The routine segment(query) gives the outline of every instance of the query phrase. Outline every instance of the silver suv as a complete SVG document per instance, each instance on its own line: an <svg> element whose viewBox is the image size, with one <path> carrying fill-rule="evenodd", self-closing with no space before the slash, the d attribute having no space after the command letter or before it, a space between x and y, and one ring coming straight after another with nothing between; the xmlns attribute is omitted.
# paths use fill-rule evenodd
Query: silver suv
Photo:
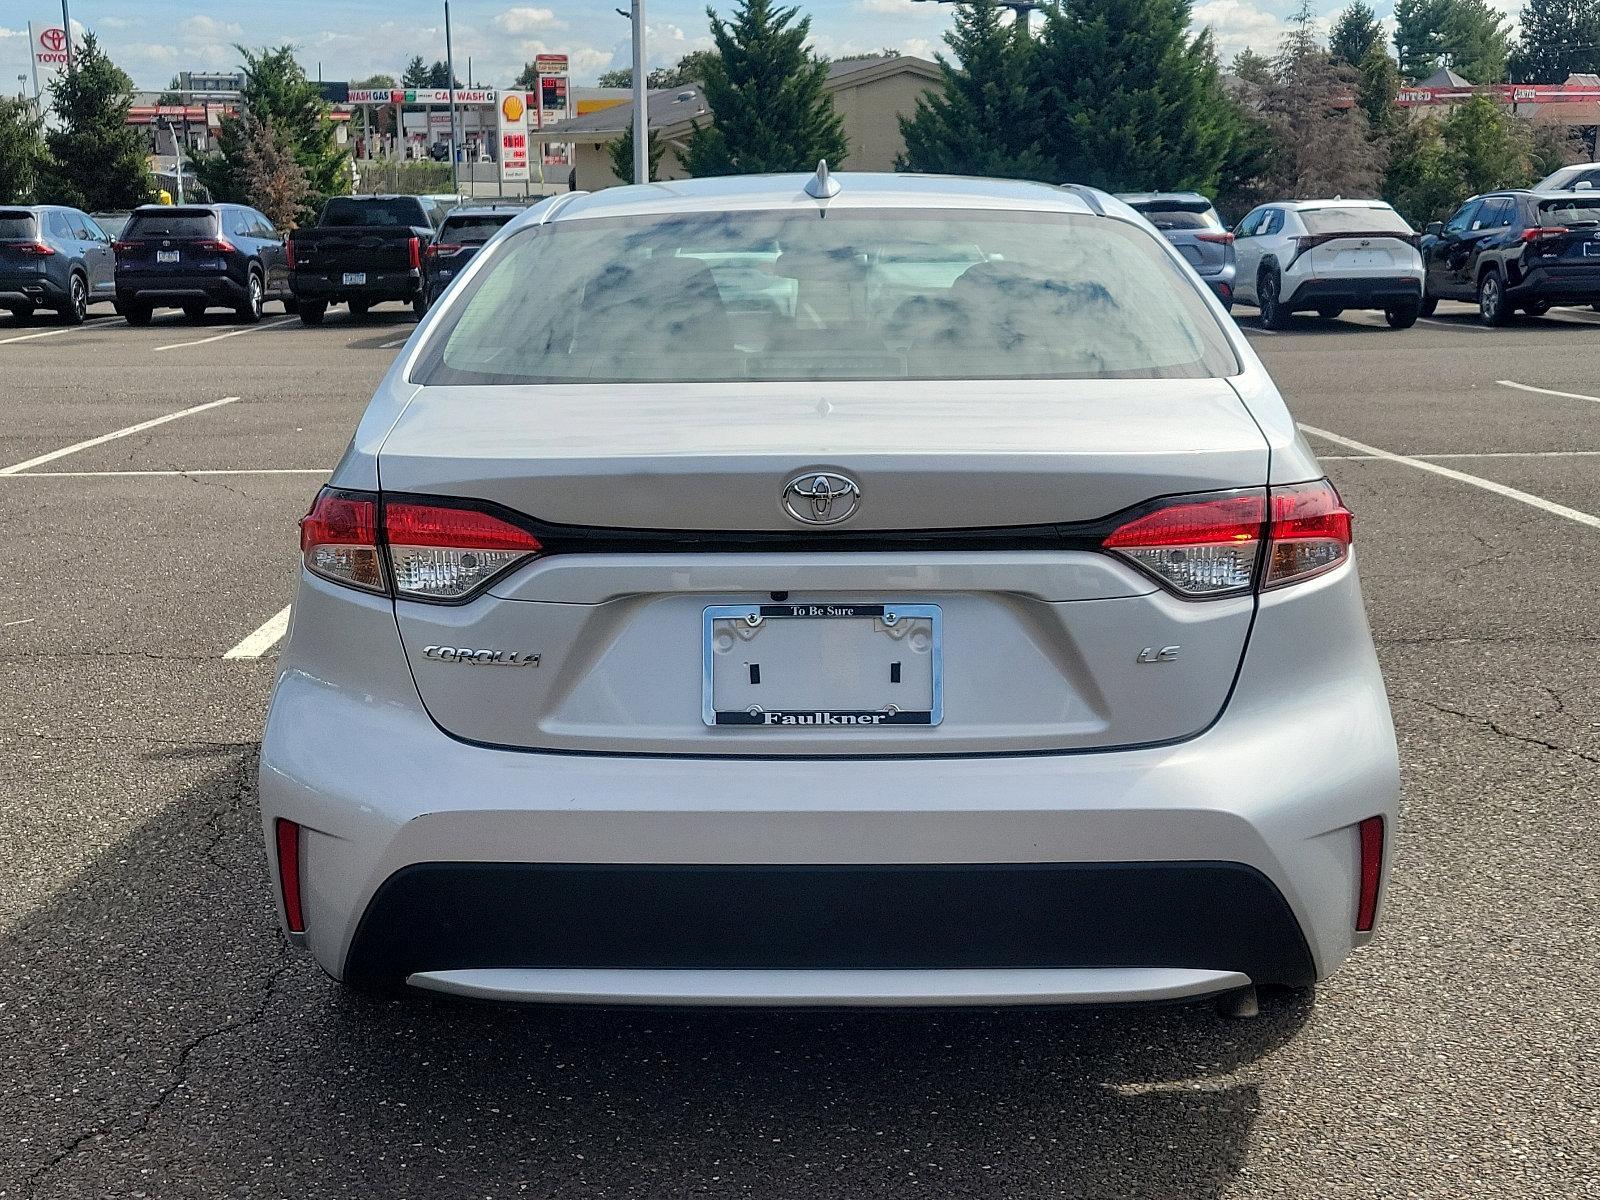
<svg viewBox="0 0 1600 1200"><path fill-rule="evenodd" d="M1373 936L1397 805L1396 745L1357 583L1349 517L1247 343L1181 257L1128 207L1101 193L1013 181L819 174L715 179L559 196L518 217L476 257L402 351L300 529L304 569L262 747L259 795L280 910L287 932L340 981L508 1000L757 1004L1060 1003L1171 999L1312 984Z"/></svg>

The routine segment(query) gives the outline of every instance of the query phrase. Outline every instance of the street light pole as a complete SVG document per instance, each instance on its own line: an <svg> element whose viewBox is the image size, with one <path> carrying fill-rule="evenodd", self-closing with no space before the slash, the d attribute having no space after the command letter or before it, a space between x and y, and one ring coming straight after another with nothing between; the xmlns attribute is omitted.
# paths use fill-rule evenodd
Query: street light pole
<svg viewBox="0 0 1600 1200"><path fill-rule="evenodd" d="M447 56L446 60L450 103L450 149L453 185L458 198L461 194L459 174L456 94L451 33L449 0L444 0L445 29Z"/></svg>
<svg viewBox="0 0 1600 1200"><path fill-rule="evenodd" d="M646 96L645 21L644 0L631 0L632 40L633 130L633 168L635 185L649 182L648 140L649 129Z"/></svg>
<svg viewBox="0 0 1600 1200"><path fill-rule="evenodd" d="M66 38L66 45L67 67L69 76L75 73L75 58L72 42L72 25L70 16L68 0L62 0L63 27Z"/></svg>

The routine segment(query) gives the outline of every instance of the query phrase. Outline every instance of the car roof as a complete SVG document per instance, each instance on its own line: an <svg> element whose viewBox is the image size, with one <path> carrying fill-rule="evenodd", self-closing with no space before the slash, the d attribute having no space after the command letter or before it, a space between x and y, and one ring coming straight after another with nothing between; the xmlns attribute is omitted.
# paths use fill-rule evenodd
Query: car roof
<svg viewBox="0 0 1600 1200"><path fill-rule="evenodd" d="M1203 194L1191 191L1177 191L1173 192L1153 192L1115 193L1116 198L1136 207L1140 205L1166 203L1179 203L1190 204L1203 203L1210 207L1213 202Z"/></svg>
<svg viewBox="0 0 1600 1200"><path fill-rule="evenodd" d="M1389 203L1380 199L1358 199L1328 198L1277 202L1280 206L1284 206L1298 212L1311 211L1324 208L1385 209L1392 208Z"/></svg>
<svg viewBox="0 0 1600 1200"><path fill-rule="evenodd" d="M477 206L458 206L447 211L446 219L461 216L482 217L503 215L510 219L519 216L524 206L506 206L481 205Z"/></svg>
<svg viewBox="0 0 1600 1200"><path fill-rule="evenodd" d="M182 204L171 204L151 203L138 206L131 211L130 215L146 212L167 212L181 210L203 210L216 212L225 207L245 207L241 205L233 205L215 202L211 203L190 203L186 202Z"/></svg>
<svg viewBox="0 0 1600 1200"><path fill-rule="evenodd" d="M1009 210L1094 215L1096 205L1110 211L1133 212L1107 194L1026 181L899 173L862 173L840 172L829 175L840 187L826 202L811 197L803 187L816 176L803 173L705 178L609 188L595 193L568 193L529 210L513 222L513 226L612 217L779 210L816 211L820 203L838 209L932 208Z"/></svg>

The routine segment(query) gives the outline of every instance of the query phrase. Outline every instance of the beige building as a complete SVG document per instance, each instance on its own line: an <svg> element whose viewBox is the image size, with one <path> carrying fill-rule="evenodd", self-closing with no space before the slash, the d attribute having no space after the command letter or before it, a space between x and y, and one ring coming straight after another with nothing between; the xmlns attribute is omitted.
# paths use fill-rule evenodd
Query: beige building
<svg viewBox="0 0 1600 1200"><path fill-rule="evenodd" d="M831 63L826 87L840 116L849 149L843 168L860 171L893 171L896 157L905 149L897 120L914 112L917 97L940 86L941 77L936 64L920 58L905 56ZM632 120L632 106L622 105L585 114L547 128L542 135L549 142L570 142L574 147L577 187L591 191L624 183L612 171L609 144L622 137ZM710 115L699 85L653 91L647 98L651 129L667 148L657 168L658 179L686 178L680 159L696 120L709 124Z"/></svg>

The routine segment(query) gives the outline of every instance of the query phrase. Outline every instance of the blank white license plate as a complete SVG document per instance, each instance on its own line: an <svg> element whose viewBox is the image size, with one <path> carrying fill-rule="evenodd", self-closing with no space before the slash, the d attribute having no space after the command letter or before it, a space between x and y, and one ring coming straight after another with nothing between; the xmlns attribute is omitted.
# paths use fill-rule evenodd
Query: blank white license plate
<svg viewBox="0 0 1600 1200"><path fill-rule="evenodd" d="M938 606L922 604L781 604L709 606L704 612L702 720L713 726L856 728L895 725L937 726L942 719L942 615Z"/></svg>
<svg viewBox="0 0 1600 1200"><path fill-rule="evenodd" d="M1336 264L1340 267L1358 268L1363 267L1380 267L1389 265L1389 258L1387 254L1381 251L1340 251L1336 257Z"/></svg>
<svg viewBox="0 0 1600 1200"><path fill-rule="evenodd" d="M345 272L342 277L342 282L344 286L357 285L364 285L366 282L366 272Z"/></svg>
<svg viewBox="0 0 1600 1200"><path fill-rule="evenodd" d="M176 250L156 250L156 261L159 263L176 263L180 261L180 252Z"/></svg>

